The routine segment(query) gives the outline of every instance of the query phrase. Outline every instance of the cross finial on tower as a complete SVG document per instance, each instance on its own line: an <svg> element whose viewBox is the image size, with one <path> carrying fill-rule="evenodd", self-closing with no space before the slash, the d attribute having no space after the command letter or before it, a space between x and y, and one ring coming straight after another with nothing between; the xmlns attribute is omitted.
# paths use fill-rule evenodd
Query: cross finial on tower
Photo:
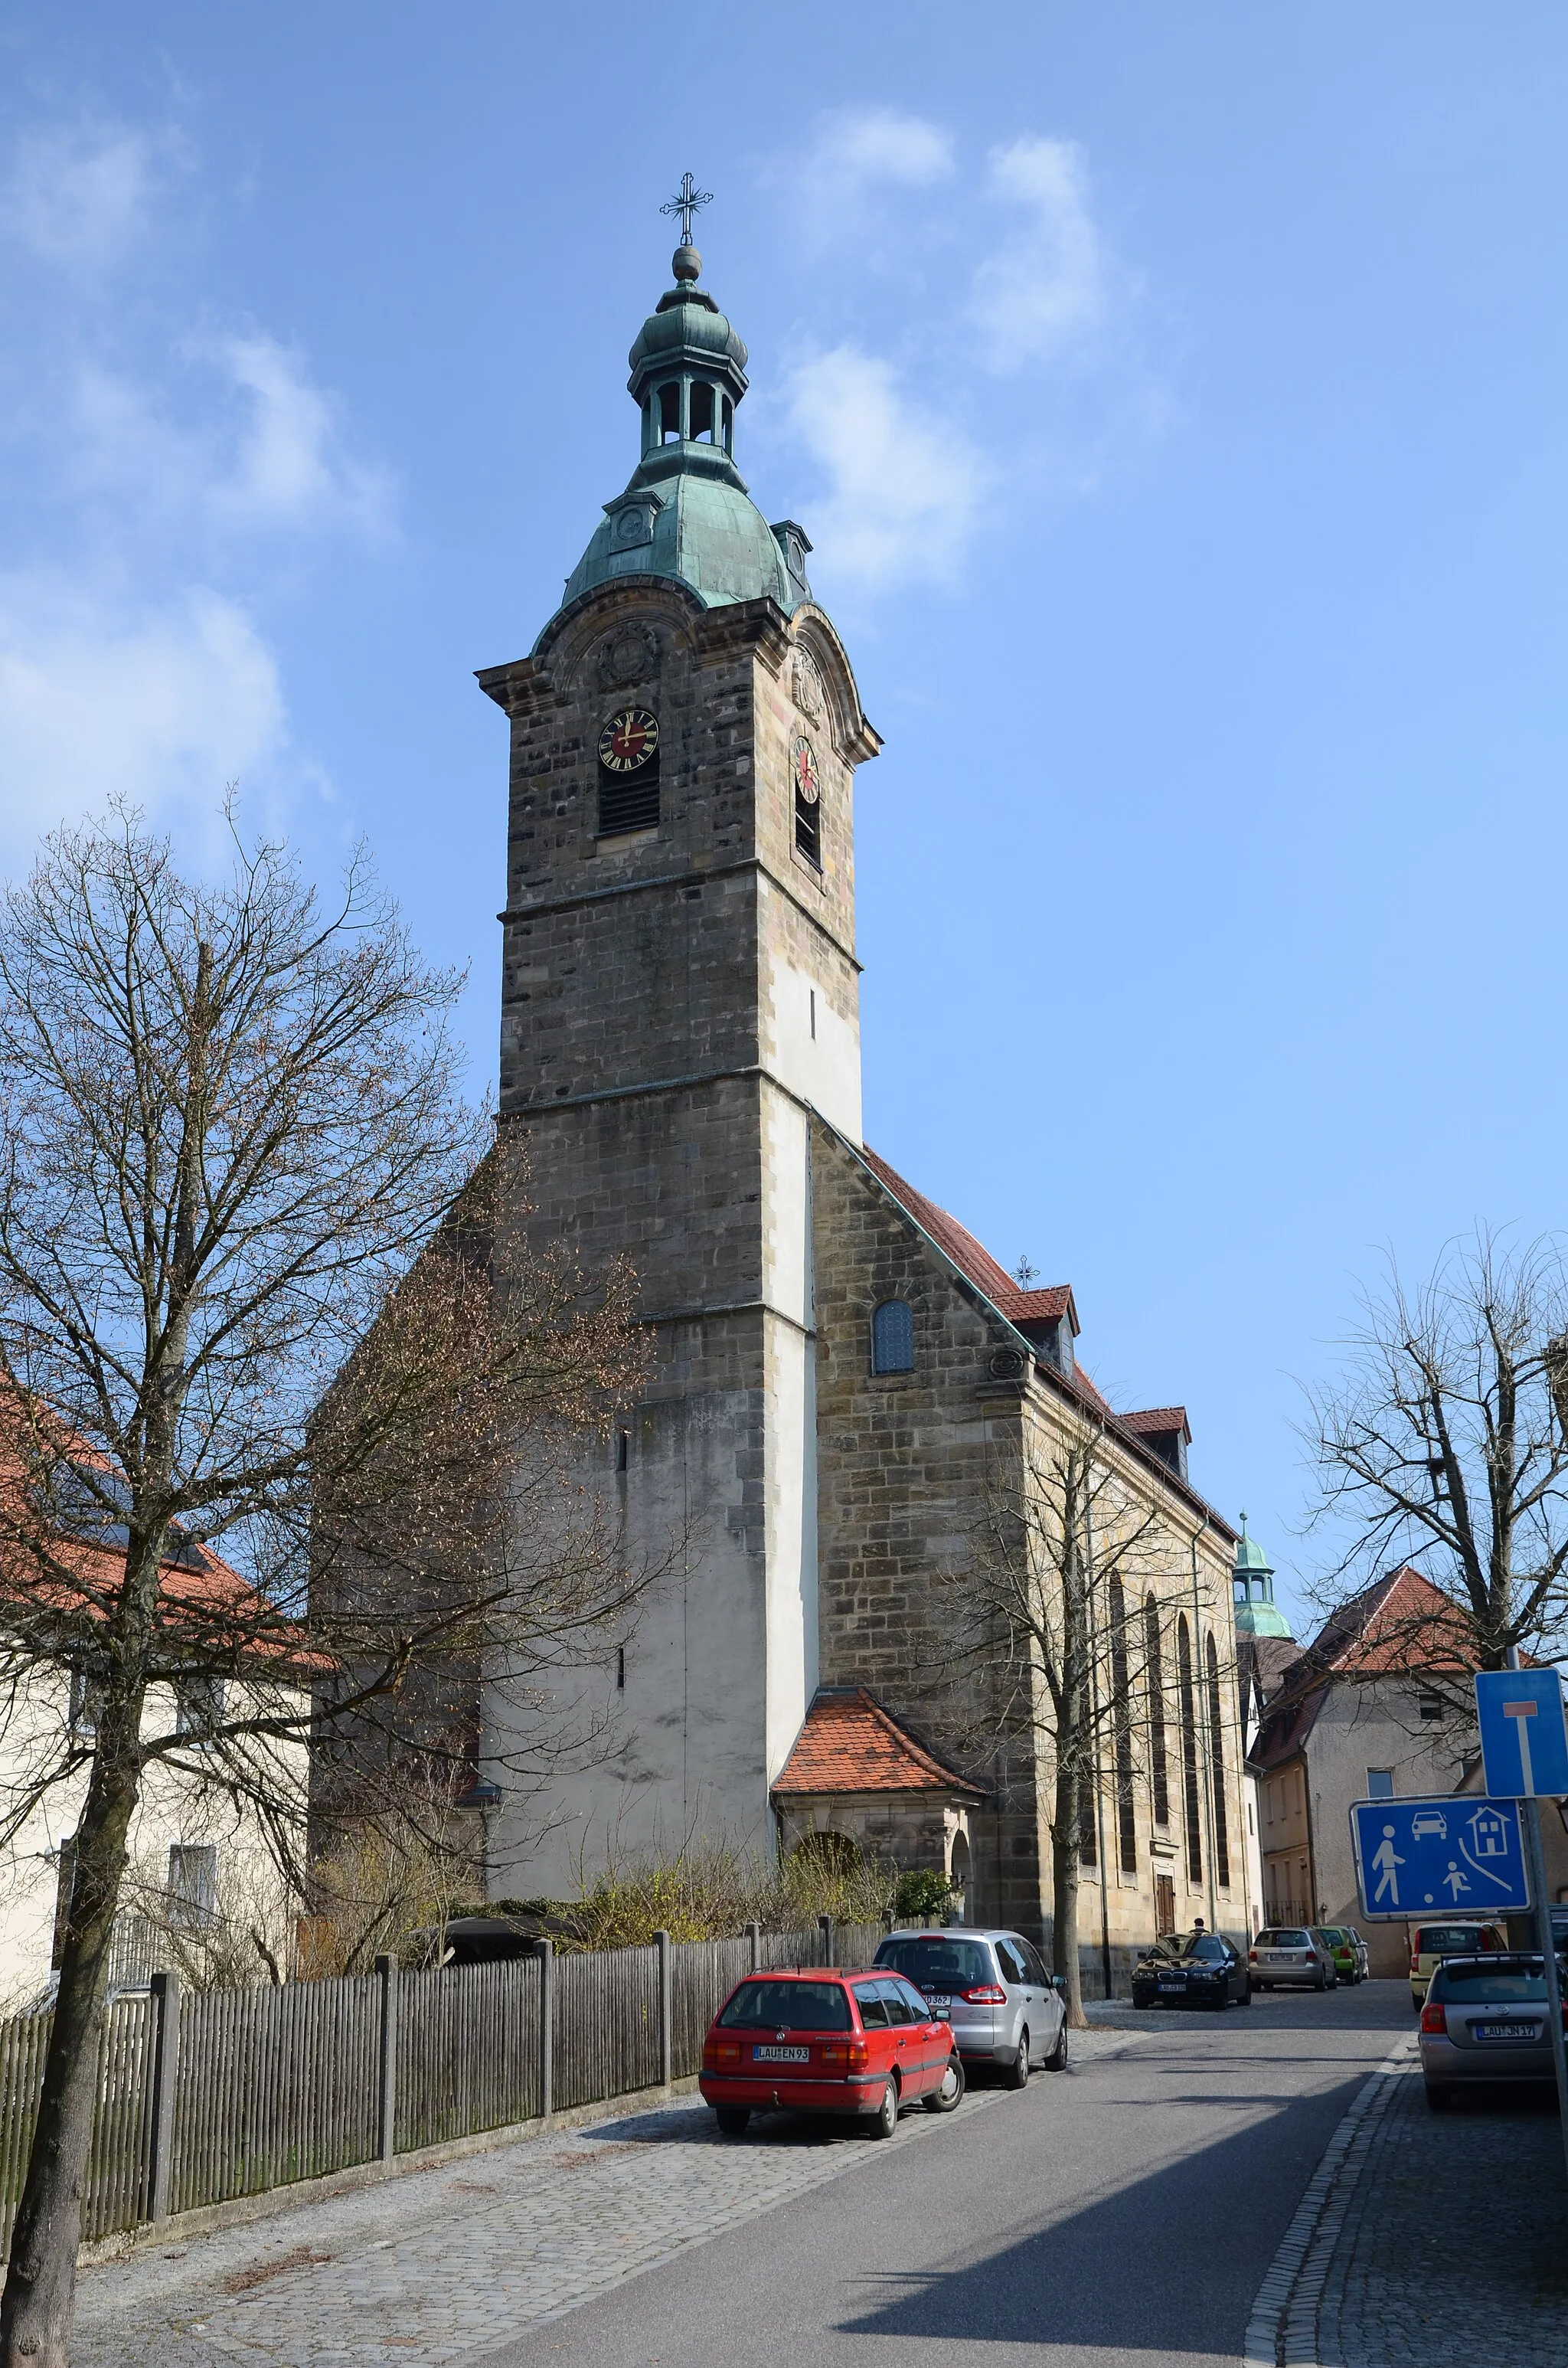
<svg viewBox="0 0 1568 2368"><path fill-rule="evenodd" d="M695 213L711 201L713 193L700 190L697 186L690 172L687 170L677 194L660 207L663 215L680 215L683 245L689 246L692 242L692 223Z"/></svg>

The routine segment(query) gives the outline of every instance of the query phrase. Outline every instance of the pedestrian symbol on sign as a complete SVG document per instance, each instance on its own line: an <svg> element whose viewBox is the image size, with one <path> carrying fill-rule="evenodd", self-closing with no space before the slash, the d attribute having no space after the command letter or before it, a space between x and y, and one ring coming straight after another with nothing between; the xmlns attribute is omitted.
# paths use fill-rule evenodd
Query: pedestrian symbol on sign
<svg viewBox="0 0 1568 2368"><path fill-rule="evenodd" d="M1469 1879L1458 1870L1457 1861L1449 1860L1449 1871L1444 1879L1446 1886L1449 1888L1452 1901L1457 1907L1461 1894L1471 1888Z"/></svg>
<svg viewBox="0 0 1568 2368"><path fill-rule="evenodd" d="M1373 1857L1372 1864L1380 1878L1374 1899L1381 1901L1386 1895L1392 1905L1398 1907L1399 1901L1396 1869L1406 1862L1395 1851L1393 1846L1394 1827L1391 1824L1383 1827L1383 1839Z"/></svg>

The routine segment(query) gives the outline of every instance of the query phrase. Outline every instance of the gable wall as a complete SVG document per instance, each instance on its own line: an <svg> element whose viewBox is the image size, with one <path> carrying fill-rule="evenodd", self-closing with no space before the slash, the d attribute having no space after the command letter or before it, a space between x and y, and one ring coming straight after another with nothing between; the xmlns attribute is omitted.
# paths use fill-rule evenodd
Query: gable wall
<svg viewBox="0 0 1568 2368"><path fill-rule="evenodd" d="M1013 1923L1038 1935L1043 1913L1039 1827L1031 1757L1018 1738L1001 1739L987 1768L977 1763L971 1726L984 1717L983 1665L968 1656L956 1670L952 1645L962 1625L960 1607L943 1575L962 1565L984 1510L994 1423L1017 1436L1017 1401L992 1406L984 1396L992 1355L1012 1344L1008 1330L967 1296L918 1234L833 1133L813 1128L813 1226L818 1427L819 1657L823 1685L864 1683L944 1756L987 1785L988 1802L971 1820L975 1879L968 1919ZM915 1364L912 1374L874 1376L869 1369L871 1310L888 1298L906 1298L915 1311Z"/></svg>

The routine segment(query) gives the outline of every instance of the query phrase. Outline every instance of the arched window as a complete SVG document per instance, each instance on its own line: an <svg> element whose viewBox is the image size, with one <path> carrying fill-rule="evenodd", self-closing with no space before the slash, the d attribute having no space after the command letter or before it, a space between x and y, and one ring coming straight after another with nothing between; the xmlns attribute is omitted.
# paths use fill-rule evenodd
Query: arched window
<svg viewBox="0 0 1568 2368"><path fill-rule="evenodd" d="M1207 1683L1210 1732L1210 1770L1213 1799L1213 1849L1218 1882L1222 1888L1228 1888L1231 1881L1226 1812L1221 1703L1218 1656L1212 1632L1207 1638Z"/></svg>
<svg viewBox="0 0 1568 2368"><path fill-rule="evenodd" d="M898 1299L881 1304L873 1312L871 1332L873 1374L890 1374L913 1371L915 1362L913 1310L909 1304Z"/></svg>
<svg viewBox="0 0 1568 2368"><path fill-rule="evenodd" d="M1109 1584L1112 1698L1119 1868L1123 1873L1135 1873L1137 1862L1131 1717L1125 1600L1120 1581L1113 1576Z"/></svg>
<svg viewBox="0 0 1568 2368"><path fill-rule="evenodd" d="M1169 1823L1169 1798L1162 1635L1158 1609L1153 1593L1147 1596L1144 1610L1144 1640L1146 1683L1149 1703L1152 1804L1154 1821L1163 1827Z"/></svg>
<svg viewBox="0 0 1568 2368"><path fill-rule="evenodd" d="M1197 1885L1202 1880L1201 1811L1198 1759L1198 1741L1193 1661L1188 1626L1184 1613L1177 1622L1178 1692L1187 1872L1190 1884Z"/></svg>

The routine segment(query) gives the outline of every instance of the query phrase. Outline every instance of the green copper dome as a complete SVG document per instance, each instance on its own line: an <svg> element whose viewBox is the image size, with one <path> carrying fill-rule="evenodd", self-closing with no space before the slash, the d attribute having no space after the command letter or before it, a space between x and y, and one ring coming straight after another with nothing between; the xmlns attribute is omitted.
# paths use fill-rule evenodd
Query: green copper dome
<svg viewBox="0 0 1568 2368"><path fill-rule="evenodd" d="M1263 1547L1247 1534L1244 1512L1242 1534L1235 1550L1233 1571L1235 1603L1234 1624L1239 1636L1292 1638L1289 1622L1273 1600L1273 1573Z"/></svg>
<svg viewBox="0 0 1568 2368"><path fill-rule="evenodd" d="M676 579L710 607L770 596L788 614L812 597L804 568L811 544L793 520L770 526L752 500L733 461L733 415L746 390L746 348L711 297L696 286L701 260L690 245L683 245L673 259L676 286L663 296L631 347L629 388L642 413L642 456L625 490L610 503L564 588L562 609L607 583L641 575Z"/></svg>

